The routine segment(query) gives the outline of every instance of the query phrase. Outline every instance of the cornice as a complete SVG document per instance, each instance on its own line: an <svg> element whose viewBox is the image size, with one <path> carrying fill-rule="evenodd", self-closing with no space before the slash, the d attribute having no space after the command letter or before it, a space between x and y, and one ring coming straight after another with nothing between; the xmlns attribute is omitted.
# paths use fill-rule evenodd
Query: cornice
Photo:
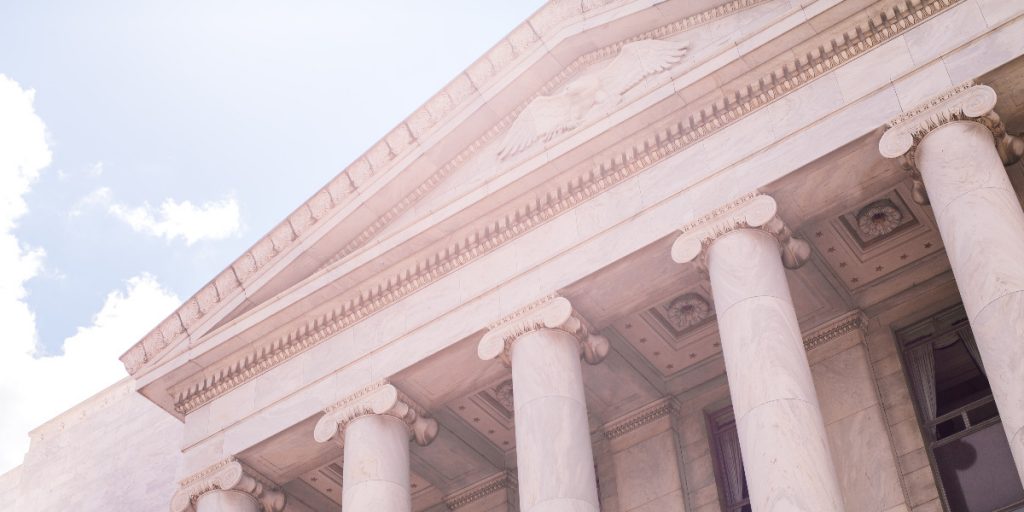
<svg viewBox="0 0 1024 512"><path fill-rule="evenodd" d="M578 20L587 13L609 5L626 3L621 0L551 0L484 55L296 210L126 352L120 358L129 374L134 375L147 363L156 359L168 346L188 335L190 329L218 304L236 296L272 262L321 220L342 206L351 202L356 192L374 177L382 174L419 146L419 141L430 135L434 128L451 119L482 90L523 57L544 44L544 40L562 28L567 21ZM354 237L321 268L330 266L362 247L400 215L409 209L484 146L506 130L527 105L538 96L548 94L582 69L617 52L625 44L643 39L660 38L707 23L770 0L731 0L723 4L591 52L576 59L562 72L402 198Z"/></svg>
<svg viewBox="0 0 1024 512"><path fill-rule="evenodd" d="M649 424L660 418L671 415L675 409L671 398L665 398L651 403L626 417L609 423L603 429L603 434L607 440L611 440L617 438L645 425Z"/></svg>
<svg viewBox="0 0 1024 512"><path fill-rule="evenodd" d="M478 356L484 361L499 358L507 365L511 365L511 348L513 343L524 334L542 329L552 329L564 331L576 337L580 344L581 357L590 364L598 364L606 357L610 346L608 340L602 336L591 333L586 325L574 310L570 302L563 297L549 295L510 314L490 326L478 345Z"/></svg>
<svg viewBox="0 0 1024 512"><path fill-rule="evenodd" d="M787 268L794 269L803 265L810 256L810 247L807 242L794 236L791 230L777 215L777 203L770 195L753 193L744 196L699 218L681 228L681 233L672 246L671 252L673 260L679 263L686 263L700 258L699 265L704 269L708 268L706 261L708 249L718 238L725 234L738 229L756 229L765 231L778 239L782 261Z"/></svg>
<svg viewBox="0 0 1024 512"><path fill-rule="evenodd" d="M286 495L277 488L270 480L233 458L229 457L181 481L180 486L171 501L171 512L195 512L196 501L201 495L214 490L233 490L250 494L258 501L263 512L283 512L286 502Z"/></svg>
<svg viewBox="0 0 1024 512"><path fill-rule="evenodd" d="M810 350L823 345L848 333L856 331L860 331L862 335L866 335L869 321L867 316L861 310L854 310L838 317L815 328L802 337L805 350Z"/></svg>
<svg viewBox="0 0 1024 512"><path fill-rule="evenodd" d="M484 480L468 488L451 495L444 498L444 502L448 510L455 510L468 505L489 495L507 489L513 489L517 488L516 478L511 472L504 472Z"/></svg>
<svg viewBox="0 0 1024 512"><path fill-rule="evenodd" d="M236 355L230 360L198 375L173 392L176 412L186 414L228 391L466 265L651 166L699 142L887 41L963 0L923 0L909 10L897 1L883 23L880 17L866 22L852 31L857 35L823 42L818 53L810 54L765 75L745 88L739 86L736 95L707 105L696 114L667 129L641 134L615 157L597 161L590 171L559 183L539 199L521 205L493 223L380 280L379 284L360 289L355 298L291 331Z"/></svg>
<svg viewBox="0 0 1024 512"><path fill-rule="evenodd" d="M385 380L366 387L324 410L324 416L319 419L314 429L314 440L322 443L337 438L340 444L344 442L344 429L352 421L365 415L388 415L400 419L406 424L411 438L423 447L431 443L438 433L438 423L409 398Z"/></svg>
<svg viewBox="0 0 1024 512"><path fill-rule="evenodd" d="M929 99L913 109L904 113L890 121L879 143L879 150L885 158L900 158L903 169L909 173L914 182L913 199L920 204L929 204L920 172L916 164L916 154L918 146L928 133L951 122L962 121L976 122L988 128L992 133L995 146L1004 165L1011 165L1019 161L1024 153L1024 139L1008 134L998 114L993 110L996 104L996 92L989 87L968 81Z"/></svg>

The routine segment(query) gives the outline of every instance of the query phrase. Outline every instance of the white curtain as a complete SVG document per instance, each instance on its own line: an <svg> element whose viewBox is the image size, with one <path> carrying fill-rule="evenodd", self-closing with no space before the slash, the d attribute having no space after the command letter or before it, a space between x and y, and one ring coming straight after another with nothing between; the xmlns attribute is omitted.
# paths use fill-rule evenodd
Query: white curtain
<svg viewBox="0 0 1024 512"><path fill-rule="evenodd" d="M983 375L986 375L985 369L983 364L977 344L972 331L969 326L958 328L958 333L966 348L972 358L980 370Z"/></svg>
<svg viewBox="0 0 1024 512"><path fill-rule="evenodd" d="M722 432L720 439L720 448L722 456L723 475L726 481L726 497L727 504L732 505L738 503L744 499L743 492L745 482L738 433L734 428Z"/></svg>
<svg viewBox="0 0 1024 512"><path fill-rule="evenodd" d="M933 348L931 343L924 343L907 351L908 372L911 378L921 408L925 416L925 420L929 422L935 419L936 411L935 369Z"/></svg>

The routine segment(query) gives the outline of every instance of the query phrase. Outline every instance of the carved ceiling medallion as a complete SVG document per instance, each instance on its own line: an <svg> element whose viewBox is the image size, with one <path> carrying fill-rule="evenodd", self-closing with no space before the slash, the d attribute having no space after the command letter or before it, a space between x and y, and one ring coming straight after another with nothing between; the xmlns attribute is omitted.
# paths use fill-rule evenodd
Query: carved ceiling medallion
<svg viewBox="0 0 1024 512"><path fill-rule="evenodd" d="M694 326L698 325L711 316L711 308L707 300L696 294L688 294L679 297L670 302L666 309L666 317L675 329L679 331L684 331Z"/></svg>
<svg viewBox="0 0 1024 512"><path fill-rule="evenodd" d="M887 235L892 232L901 225L904 216L897 206L893 204L891 200L882 200L870 204L859 211L856 217L858 230L867 238L875 238Z"/></svg>

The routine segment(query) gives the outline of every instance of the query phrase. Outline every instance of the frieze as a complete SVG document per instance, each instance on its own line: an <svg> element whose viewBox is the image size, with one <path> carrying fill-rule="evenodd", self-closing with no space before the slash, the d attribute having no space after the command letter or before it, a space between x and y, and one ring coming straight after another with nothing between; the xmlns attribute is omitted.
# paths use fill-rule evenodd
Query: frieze
<svg viewBox="0 0 1024 512"><path fill-rule="evenodd" d="M324 416L319 419L314 429L314 440L322 443L337 438L340 444L344 442L344 429L349 423L357 418L368 415L388 415L402 420L408 428L410 437L423 447L430 444L438 433L438 423L409 398L385 380L371 385L358 391L324 410Z"/></svg>
<svg viewBox="0 0 1024 512"><path fill-rule="evenodd" d="M233 458L229 457L181 481L179 489L171 499L171 512L196 512L196 500L205 493L216 490L231 490L244 492L252 496L260 505L262 512L283 512L286 502L286 495L268 479Z"/></svg>
<svg viewBox="0 0 1024 512"><path fill-rule="evenodd" d="M855 37L847 36L820 47L819 51L784 66L782 71L770 73L735 96L715 102L687 120L654 135L646 134L630 149L622 152L616 157L597 162L589 172L561 183L539 200L522 205L515 211L459 241L419 260L407 270L398 272L339 307L274 340L239 355L237 360L202 375L174 394L176 411L185 414L295 355L309 348L469 263L647 168L719 131L820 76L831 71L955 4L962 0L924 0L909 10L896 3L885 22L864 22L868 29L857 30Z"/></svg>
<svg viewBox="0 0 1024 512"><path fill-rule="evenodd" d="M925 101L917 107L891 120L879 143L880 153L887 158L899 158L903 169L910 174L913 184L913 199L920 204L929 204L920 172L916 164L916 149L928 133L948 123L959 121L973 121L983 125L992 132L994 144L1004 165L1011 165L1019 161L1024 153L1024 138L1008 134L1002 121L994 109L996 102L996 92L989 87L968 81Z"/></svg>

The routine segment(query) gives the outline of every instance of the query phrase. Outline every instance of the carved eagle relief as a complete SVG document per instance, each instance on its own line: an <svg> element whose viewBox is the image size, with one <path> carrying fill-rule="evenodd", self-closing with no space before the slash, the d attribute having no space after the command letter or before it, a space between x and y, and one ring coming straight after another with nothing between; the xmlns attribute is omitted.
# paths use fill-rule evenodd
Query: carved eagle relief
<svg viewBox="0 0 1024 512"><path fill-rule="evenodd" d="M558 93L546 96L539 96L528 104L510 127L498 150L498 157L503 160L525 149L539 140L547 142L558 135L576 129L591 112L607 111L618 104L625 93L643 81L646 77L660 73L678 64L686 54L690 43L683 41L667 41L652 39L625 44L616 57L602 69L569 83Z"/></svg>

